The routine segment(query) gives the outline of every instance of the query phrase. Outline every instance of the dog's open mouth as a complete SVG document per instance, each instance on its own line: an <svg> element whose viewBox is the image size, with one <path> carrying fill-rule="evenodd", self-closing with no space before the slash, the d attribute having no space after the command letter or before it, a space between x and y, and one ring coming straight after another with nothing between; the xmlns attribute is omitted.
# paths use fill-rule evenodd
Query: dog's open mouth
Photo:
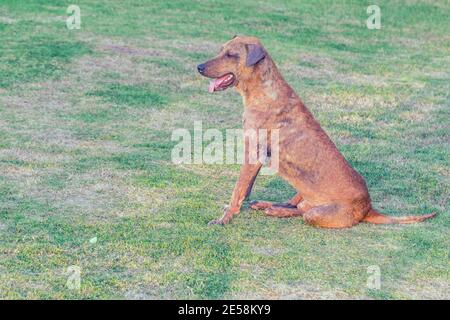
<svg viewBox="0 0 450 320"><path fill-rule="evenodd" d="M217 78L213 79L210 83L208 90L211 94L215 91L221 91L226 89L231 86L235 83L235 78L234 74L230 73L229 73Z"/></svg>

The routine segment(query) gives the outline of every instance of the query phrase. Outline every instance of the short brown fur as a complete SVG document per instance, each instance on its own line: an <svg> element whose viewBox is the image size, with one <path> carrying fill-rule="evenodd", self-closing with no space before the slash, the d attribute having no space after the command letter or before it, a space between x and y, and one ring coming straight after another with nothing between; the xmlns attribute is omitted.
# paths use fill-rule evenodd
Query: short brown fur
<svg viewBox="0 0 450 320"><path fill-rule="evenodd" d="M252 202L250 208L264 210L267 215L281 217L303 216L305 222L316 227L335 228L351 227L363 221L373 223L409 223L421 221L434 216L434 214L405 217L389 217L382 215L373 209L366 184L362 176L352 168L294 91L283 78L272 59L256 37L238 36L224 44L218 56L203 64L201 72L205 77L218 78L231 72L235 77L232 85L242 95L245 108L244 115L244 129L266 129L270 131L279 128L279 175L291 184L299 193L287 204L277 204L261 201ZM229 205L220 219L214 220L210 224L227 224L234 215L238 214L244 201L249 195L255 179L261 168L261 163L250 164L247 160L243 165ZM248 154L248 143L245 149Z"/></svg>

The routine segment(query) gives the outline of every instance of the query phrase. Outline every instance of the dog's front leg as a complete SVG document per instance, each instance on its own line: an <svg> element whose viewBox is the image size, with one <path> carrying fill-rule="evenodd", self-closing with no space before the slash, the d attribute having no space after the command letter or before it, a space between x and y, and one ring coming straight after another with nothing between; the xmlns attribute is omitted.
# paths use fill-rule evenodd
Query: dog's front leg
<svg viewBox="0 0 450 320"><path fill-rule="evenodd" d="M230 203L231 204L224 209L224 215L219 219L211 221L209 225L215 224L219 224L223 225L228 223L232 219L233 215L238 214L243 203L250 193L252 187L257 175L263 165L259 162L255 164L244 164L241 168L240 174L237 182L233 191Z"/></svg>

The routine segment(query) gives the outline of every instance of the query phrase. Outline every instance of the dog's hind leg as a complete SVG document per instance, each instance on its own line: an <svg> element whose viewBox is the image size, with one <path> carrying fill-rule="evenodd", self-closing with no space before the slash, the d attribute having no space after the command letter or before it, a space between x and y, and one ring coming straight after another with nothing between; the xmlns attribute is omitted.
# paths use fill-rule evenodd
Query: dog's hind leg
<svg viewBox="0 0 450 320"><path fill-rule="evenodd" d="M256 210L264 210L273 206L277 207L281 207L295 209L300 202L304 198L299 194L301 193L297 193L289 202L285 203L276 203L265 201L252 201L250 204L250 208Z"/></svg>
<svg viewBox="0 0 450 320"><path fill-rule="evenodd" d="M329 204L327 205L322 205L314 207L304 213L303 217L306 223L317 227L328 228L343 228L350 227L360 222L353 216L351 207L346 205L336 204Z"/></svg>
<svg viewBox="0 0 450 320"><path fill-rule="evenodd" d="M273 205L264 210L265 214L269 216L283 218L301 216L305 213L301 210L294 207L286 207Z"/></svg>

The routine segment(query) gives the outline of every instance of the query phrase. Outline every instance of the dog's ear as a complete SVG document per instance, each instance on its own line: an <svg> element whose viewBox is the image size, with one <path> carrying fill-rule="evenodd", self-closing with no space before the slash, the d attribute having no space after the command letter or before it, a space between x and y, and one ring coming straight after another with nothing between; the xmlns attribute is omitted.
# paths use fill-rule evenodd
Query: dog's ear
<svg viewBox="0 0 450 320"><path fill-rule="evenodd" d="M252 66L256 64L264 58L266 54L264 49L261 45L255 44L248 44L247 46L246 44L247 50L246 66L248 67Z"/></svg>

